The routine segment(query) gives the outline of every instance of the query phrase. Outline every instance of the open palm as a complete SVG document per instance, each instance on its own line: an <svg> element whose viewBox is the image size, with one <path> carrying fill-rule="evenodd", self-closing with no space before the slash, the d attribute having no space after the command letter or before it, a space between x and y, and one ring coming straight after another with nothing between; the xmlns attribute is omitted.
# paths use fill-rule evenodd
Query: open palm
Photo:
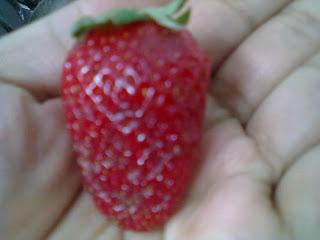
<svg viewBox="0 0 320 240"><path fill-rule="evenodd" d="M69 239L86 240L199 240L286 240L319 240L320 232L320 106L320 2L316 0L192 0L193 14L190 29L209 55L215 70L208 102L202 166L181 209L161 231L149 233L136 233L123 231L98 213L87 194L82 192L79 176L65 129L59 92L59 73L66 53L72 44L69 32L71 24L81 15L96 13L120 6L138 6L166 2L161 0L145 1L141 0L129 1L79 0L64 9L0 40L0 235L3 239L32 240L42 239L59 240Z"/></svg>

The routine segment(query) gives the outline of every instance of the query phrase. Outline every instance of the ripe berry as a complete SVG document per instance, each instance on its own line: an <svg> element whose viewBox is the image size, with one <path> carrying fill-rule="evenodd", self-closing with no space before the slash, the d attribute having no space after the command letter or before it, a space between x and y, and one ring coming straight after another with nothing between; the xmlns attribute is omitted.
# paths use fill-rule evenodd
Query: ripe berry
<svg viewBox="0 0 320 240"><path fill-rule="evenodd" d="M185 30L170 29L151 19L132 21L123 25L108 24L86 30L86 34L69 53L64 65L62 77L62 96L67 124L80 167L82 171L84 185L93 198L98 208L105 214L115 220L124 228L141 231L154 229L167 221L179 205L190 182L194 170L199 160L199 152L206 95L210 70L207 58L199 49L191 34Z"/></svg>

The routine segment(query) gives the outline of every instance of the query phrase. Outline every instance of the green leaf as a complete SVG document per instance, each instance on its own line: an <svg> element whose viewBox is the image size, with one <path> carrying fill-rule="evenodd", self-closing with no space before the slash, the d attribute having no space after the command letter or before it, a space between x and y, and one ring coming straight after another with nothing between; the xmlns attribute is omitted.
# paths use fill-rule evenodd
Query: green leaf
<svg viewBox="0 0 320 240"><path fill-rule="evenodd" d="M191 10L189 7L189 9L176 18L175 21L180 24L184 26L185 25L188 23L191 16Z"/></svg>
<svg viewBox="0 0 320 240"><path fill-rule="evenodd" d="M155 8L147 8L146 11L149 12L149 11L153 12L157 12L160 14L164 15L171 16L179 11L185 4L187 0L173 0L168 3L168 4L161 7Z"/></svg>
<svg viewBox="0 0 320 240"><path fill-rule="evenodd" d="M149 12L149 16L160 25L167 28L176 30L180 30L182 29L184 25L178 23L178 22L171 18L160 14L158 13L151 12L150 14Z"/></svg>
<svg viewBox="0 0 320 240"><path fill-rule="evenodd" d="M179 30L183 28L187 23L190 17L191 10L189 9L176 18L173 17L173 15L180 11L185 4L187 0L172 0L171 2L164 6L157 8L135 9L116 9L114 10L96 17L83 17L75 24L72 32L74 37L80 37L91 29L108 25L108 24L116 26L123 25L139 21L152 20L156 22L160 25L170 29Z"/></svg>
<svg viewBox="0 0 320 240"><path fill-rule="evenodd" d="M79 37L85 32L91 28L91 26L93 26L95 22L93 18L89 17L86 16L77 21L75 25L73 27L72 31L72 35L75 37Z"/></svg>
<svg viewBox="0 0 320 240"><path fill-rule="evenodd" d="M140 12L135 9L115 9L108 14L102 15L99 18L99 16L96 18L98 22L102 24L105 22L110 22L115 25L124 25L129 23L138 21L143 20L146 18L145 14L144 14Z"/></svg>
<svg viewBox="0 0 320 240"><path fill-rule="evenodd" d="M148 17L145 14L135 9L116 9L108 13L95 17L84 17L79 20L74 26L73 31L73 36L78 37L79 37L84 33L93 28L103 26L109 24L115 25L116 26L123 25L138 21L144 20Z"/></svg>

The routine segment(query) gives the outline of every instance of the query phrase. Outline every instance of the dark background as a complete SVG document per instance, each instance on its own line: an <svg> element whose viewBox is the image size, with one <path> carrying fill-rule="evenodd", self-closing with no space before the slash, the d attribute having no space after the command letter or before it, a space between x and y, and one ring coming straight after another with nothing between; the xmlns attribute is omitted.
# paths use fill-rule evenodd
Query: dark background
<svg viewBox="0 0 320 240"><path fill-rule="evenodd" d="M30 21L31 16L33 12L39 1L40 0L0 0L0 35L2 35L15 29Z"/></svg>
<svg viewBox="0 0 320 240"><path fill-rule="evenodd" d="M74 0L0 0L0 37L7 33L12 31L31 21L41 17L60 7Z"/></svg>

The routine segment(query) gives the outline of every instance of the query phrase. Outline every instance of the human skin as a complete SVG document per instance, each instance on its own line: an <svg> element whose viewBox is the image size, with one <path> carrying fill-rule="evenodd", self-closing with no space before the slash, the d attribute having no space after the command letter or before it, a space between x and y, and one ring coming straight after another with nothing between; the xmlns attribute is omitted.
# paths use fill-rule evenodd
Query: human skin
<svg viewBox="0 0 320 240"><path fill-rule="evenodd" d="M320 184L320 1L313 0L191 0L193 14L189 27L203 49L208 53L214 72L208 100L203 142L203 155L199 171L182 206L163 229L148 233L135 233L121 230L114 223L98 213L87 194L82 190L78 171L65 127L59 91L61 65L73 42L70 33L71 24L81 15L94 14L120 6L124 7L154 5L166 2L158 0L108 0L79 0L54 14L0 39L0 239L31 240L45 239L54 240L74 239L81 240L199 240L318 240L320 235Z"/></svg>

